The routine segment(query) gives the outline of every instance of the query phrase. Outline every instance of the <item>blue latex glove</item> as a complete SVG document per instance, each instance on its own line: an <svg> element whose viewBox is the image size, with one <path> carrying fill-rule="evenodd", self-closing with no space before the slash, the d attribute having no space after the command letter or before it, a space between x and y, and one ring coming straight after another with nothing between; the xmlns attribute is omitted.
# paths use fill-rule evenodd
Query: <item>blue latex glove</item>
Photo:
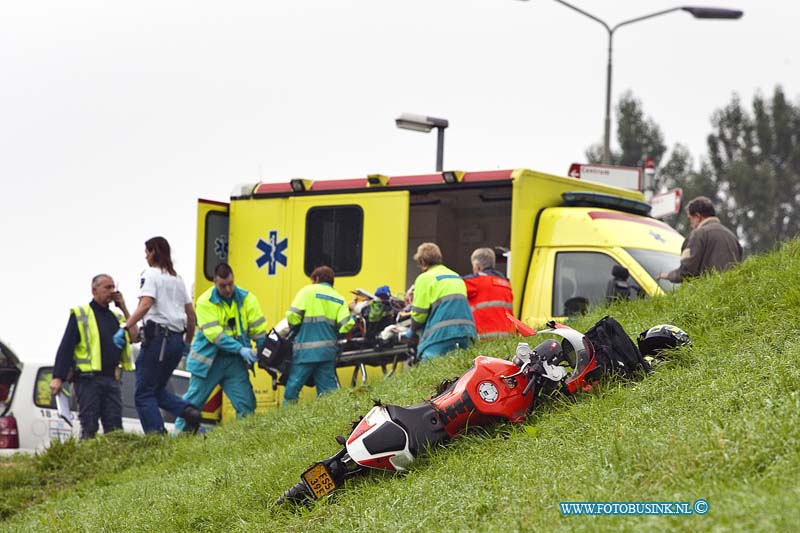
<svg viewBox="0 0 800 533"><path fill-rule="evenodd" d="M191 348L190 344L188 344L184 343L182 351L182 356L188 356L188 355L190 352Z"/></svg>
<svg viewBox="0 0 800 533"><path fill-rule="evenodd" d="M414 331L410 328L409 327L405 334L405 337L408 339L413 339L414 337Z"/></svg>
<svg viewBox="0 0 800 533"><path fill-rule="evenodd" d="M247 347L243 347L239 350L239 354L243 359L248 366L254 364L257 360L257 356L255 351Z"/></svg>
<svg viewBox="0 0 800 533"><path fill-rule="evenodd" d="M122 327L113 335L113 343L118 349L123 349L127 343L127 340L125 336L125 331Z"/></svg>

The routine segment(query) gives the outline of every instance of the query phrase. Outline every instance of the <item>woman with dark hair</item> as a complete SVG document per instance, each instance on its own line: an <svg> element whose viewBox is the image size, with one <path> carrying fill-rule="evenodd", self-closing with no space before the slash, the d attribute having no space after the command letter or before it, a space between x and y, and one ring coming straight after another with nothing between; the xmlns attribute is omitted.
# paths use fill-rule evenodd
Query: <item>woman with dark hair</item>
<svg viewBox="0 0 800 533"><path fill-rule="evenodd" d="M165 389L167 382L183 356L187 354L195 330L196 318L193 306L183 281L176 273L172 264L170 247L167 240L159 236L145 241L145 255L148 265L141 275L139 305L115 336L115 340L124 341L124 330L144 318L142 347L136 360L136 379L135 402L144 433L165 433L164 423L159 407L185 420L189 428L198 426L201 416L200 411L193 405Z"/></svg>
<svg viewBox="0 0 800 533"><path fill-rule="evenodd" d="M168 241L162 237L158 236L150 239L145 242L146 259L148 254L152 254L151 259L153 260L148 259L148 266L156 266L167 272L172 276L177 276L171 261L171 251Z"/></svg>

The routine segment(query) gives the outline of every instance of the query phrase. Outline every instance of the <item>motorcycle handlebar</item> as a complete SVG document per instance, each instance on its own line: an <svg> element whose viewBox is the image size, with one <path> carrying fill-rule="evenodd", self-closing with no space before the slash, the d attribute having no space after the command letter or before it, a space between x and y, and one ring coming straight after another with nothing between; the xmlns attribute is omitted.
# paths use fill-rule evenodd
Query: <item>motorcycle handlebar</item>
<svg viewBox="0 0 800 533"><path fill-rule="evenodd" d="M523 396L527 395L531 390L536 383L540 380L545 371L540 361L536 361L530 368L527 373L529 381L522 393Z"/></svg>

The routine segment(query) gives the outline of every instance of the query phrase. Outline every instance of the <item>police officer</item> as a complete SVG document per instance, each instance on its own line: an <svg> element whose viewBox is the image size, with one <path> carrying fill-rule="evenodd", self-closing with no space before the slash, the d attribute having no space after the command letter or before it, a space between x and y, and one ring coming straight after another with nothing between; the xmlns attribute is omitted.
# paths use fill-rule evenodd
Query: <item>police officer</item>
<svg viewBox="0 0 800 533"><path fill-rule="evenodd" d="M337 338L339 333L347 333L355 325L344 299L333 287L335 275L333 269L327 266L320 266L315 269L310 276L312 284L305 286L298 292L286 314L286 318L292 328L298 330L294 340L292 364L285 388L284 398L285 402L296 401L303 386L313 374L317 396L338 388L336 373Z"/></svg>
<svg viewBox="0 0 800 533"><path fill-rule="evenodd" d="M122 406L119 369L132 370L129 336L125 334L123 347L114 345L113 337L129 314L122 294L115 290L114 280L108 274L99 274L92 279L91 286L93 299L89 304L71 309L69 320L57 353L50 387L53 395L58 394L71 372L79 409L79 418L81 426L81 438L90 438L96 435L99 428L98 419L102 422L104 434L122 428ZM125 317L108 308L112 301ZM138 332L134 326L129 333L135 338Z"/></svg>
<svg viewBox="0 0 800 533"><path fill-rule="evenodd" d="M266 336L266 321L255 295L235 285L233 271L227 263L219 263L214 270L214 285L198 297L196 310L199 328L194 338L186 366L191 375L189 386L182 399L196 406L203 406L215 386L219 385L230 400L239 418L255 411L255 398L247 370L257 361L256 353L252 348L251 341L255 341L258 351L263 346ZM175 428L180 431L187 427L183 418L177 418Z"/></svg>
<svg viewBox="0 0 800 533"><path fill-rule="evenodd" d="M490 248L479 248L472 252L471 259L473 273L464 277L469 305L471 310L479 338L484 339L501 337L513 334L515 330L513 323L507 318L506 313L513 313L513 294L510 283L504 275L495 269L496 259L494 251Z"/></svg>
<svg viewBox="0 0 800 533"><path fill-rule="evenodd" d="M194 334L196 320L194 310L182 279L174 270L169 243L162 237L153 237L145 242L145 257L149 266L142 274L139 305L114 337L115 342L122 345L124 338L124 330L130 328L144 317L145 323L143 344L136 361L136 378L135 403L144 433L165 433L164 423L159 407L177 416L181 416L191 422L192 427L200 423L200 411L188 402L166 390L167 382L183 356L189 353L189 344Z"/></svg>
<svg viewBox="0 0 800 533"><path fill-rule="evenodd" d="M423 360L443 355L457 348L466 348L477 336L474 322L467 299L465 283L459 275L442 264L442 254L440 248L434 243L427 242L419 245L414 258L422 272L415 280L411 312L412 321L408 336L412 343L418 338L417 357Z"/></svg>

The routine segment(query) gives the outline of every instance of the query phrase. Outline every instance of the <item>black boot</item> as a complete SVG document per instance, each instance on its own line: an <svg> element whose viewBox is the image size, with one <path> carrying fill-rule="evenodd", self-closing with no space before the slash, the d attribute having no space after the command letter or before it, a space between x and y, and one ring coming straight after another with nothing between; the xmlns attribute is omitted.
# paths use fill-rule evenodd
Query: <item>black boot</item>
<svg viewBox="0 0 800 533"><path fill-rule="evenodd" d="M185 422L185 430L194 434L198 431L202 418L201 411L192 405L188 405L183 411L181 415Z"/></svg>

